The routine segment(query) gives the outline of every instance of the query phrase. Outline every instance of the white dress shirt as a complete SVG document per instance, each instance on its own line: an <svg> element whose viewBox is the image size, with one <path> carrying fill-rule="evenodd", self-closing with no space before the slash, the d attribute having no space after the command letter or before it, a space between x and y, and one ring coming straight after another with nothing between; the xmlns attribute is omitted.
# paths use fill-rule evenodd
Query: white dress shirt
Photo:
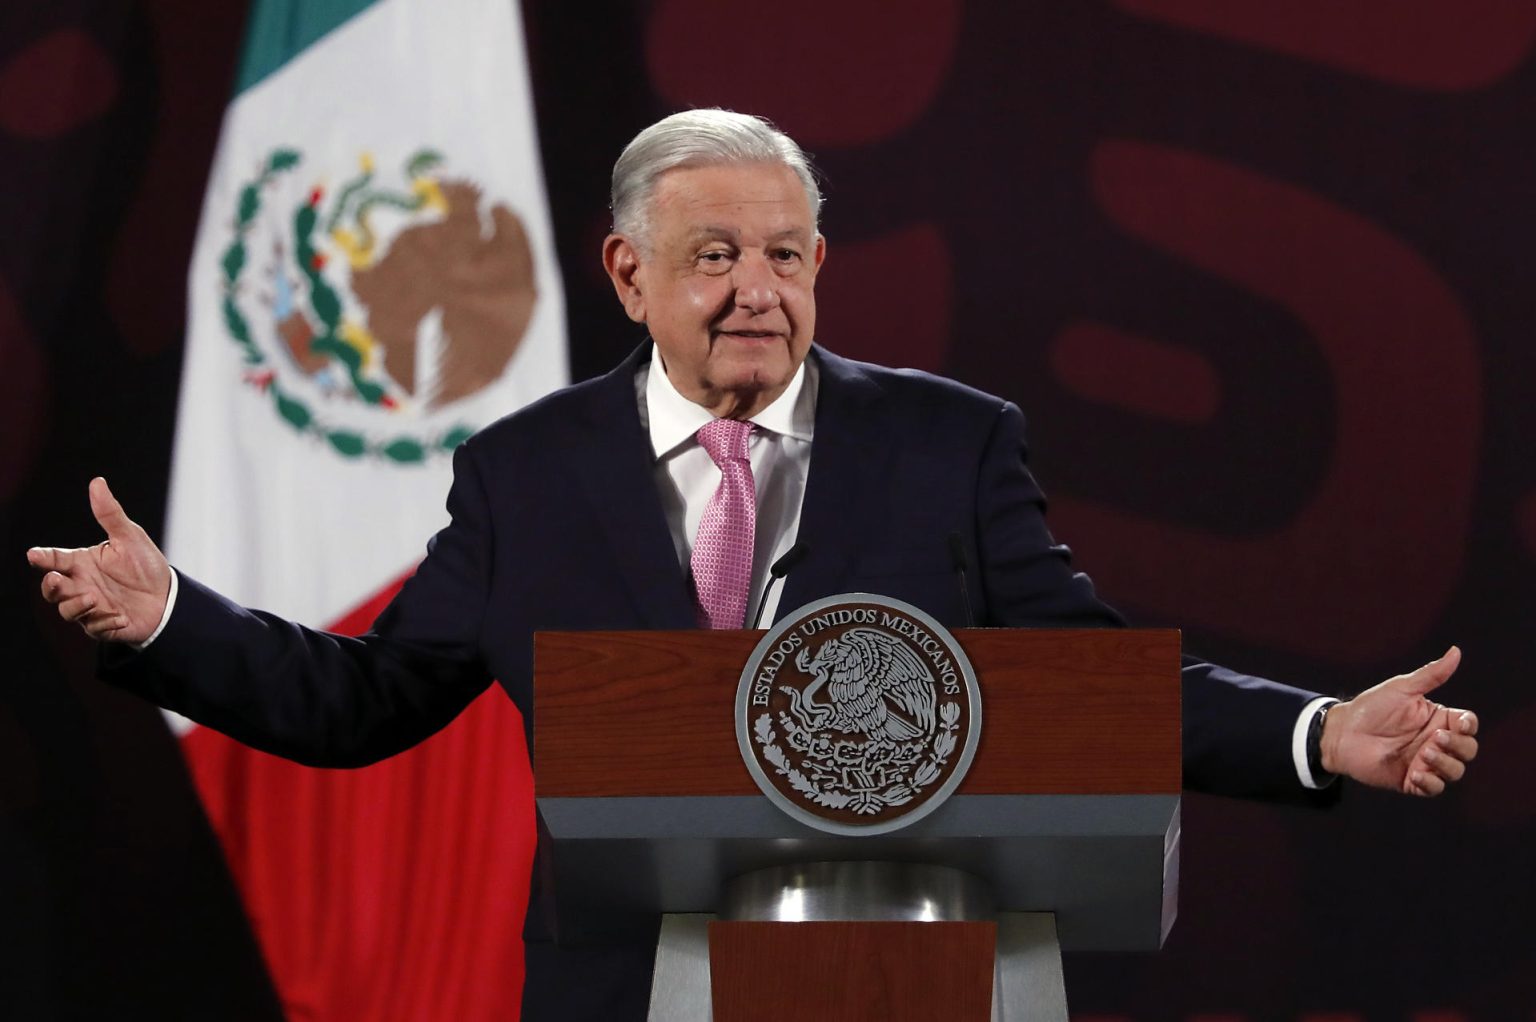
<svg viewBox="0 0 1536 1022"><path fill-rule="evenodd" d="M749 626L767 582L769 567L793 546L798 534L813 437L819 373L810 359L802 363L782 395L750 420L757 427L750 436L749 453L756 494L756 530L752 579L744 626ZM651 441L655 461L653 473L679 563L686 574L690 569L692 547L704 510L720 484L721 472L694 435L714 418L708 410L682 396L667 377L658 352L635 374L640 417ZM770 592L761 620L765 625L773 620L783 583Z"/></svg>

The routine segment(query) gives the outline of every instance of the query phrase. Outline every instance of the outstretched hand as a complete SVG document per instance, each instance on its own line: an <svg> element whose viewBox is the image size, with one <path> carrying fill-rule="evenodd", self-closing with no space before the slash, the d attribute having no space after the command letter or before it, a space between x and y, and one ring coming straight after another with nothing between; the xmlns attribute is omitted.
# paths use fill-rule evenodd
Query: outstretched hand
<svg viewBox="0 0 1536 1022"><path fill-rule="evenodd" d="M144 530L127 516L102 477L90 481L89 496L92 513L106 534L107 540L93 547L72 549L33 547L26 552L29 563L45 572L41 584L42 598L57 606L62 619L79 623L92 638L141 644L154 632L162 618L169 593L171 569L164 555Z"/></svg>
<svg viewBox="0 0 1536 1022"><path fill-rule="evenodd" d="M1329 772L1343 775L1366 784L1421 796L1435 796L1463 776L1467 764L1477 755L1478 718L1471 711L1447 707L1433 701L1429 695L1453 675L1460 661L1460 650L1453 646L1440 658L1408 674L1396 676L1329 710L1321 739L1322 765Z"/></svg>

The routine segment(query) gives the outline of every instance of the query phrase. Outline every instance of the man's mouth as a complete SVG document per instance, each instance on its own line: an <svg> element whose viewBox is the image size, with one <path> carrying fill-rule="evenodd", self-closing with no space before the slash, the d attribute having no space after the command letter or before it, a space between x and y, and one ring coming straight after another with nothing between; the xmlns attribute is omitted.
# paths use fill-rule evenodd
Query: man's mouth
<svg viewBox="0 0 1536 1022"><path fill-rule="evenodd" d="M723 336L752 341L759 341L776 339L780 336L777 332L769 331L737 330L722 330L717 332L719 336Z"/></svg>

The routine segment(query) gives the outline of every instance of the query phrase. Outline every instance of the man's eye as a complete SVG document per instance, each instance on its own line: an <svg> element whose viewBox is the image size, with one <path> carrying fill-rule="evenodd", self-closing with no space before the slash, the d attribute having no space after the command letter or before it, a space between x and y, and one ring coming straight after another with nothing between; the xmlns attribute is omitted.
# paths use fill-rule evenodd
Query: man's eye
<svg viewBox="0 0 1536 1022"><path fill-rule="evenodd" d="M799 254L796 250L790 249L779 249L773 253L775 260L782 262L789 262L799 259Z"/></svg>

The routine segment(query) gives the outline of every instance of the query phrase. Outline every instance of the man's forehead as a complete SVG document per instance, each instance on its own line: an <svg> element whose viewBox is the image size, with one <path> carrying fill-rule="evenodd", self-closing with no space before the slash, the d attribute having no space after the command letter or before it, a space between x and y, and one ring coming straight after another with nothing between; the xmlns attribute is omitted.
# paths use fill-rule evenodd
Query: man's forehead
<svg viewBox="0 0 1536 1022"><path fill-rule="evenodd" d="M691 226L685 233L686 240L693 242L701 242L715 240L731 242L740 242L743 233L738 226L722 223L702 223ZM808 241L813 233L809 225L792 225L765 232L763 240L768 243L788 241Z"/></svg>
<svg viewBox="0 0 1536 1022"><path fill-rule="evenodd" d="M697 167L681 167L665 172L658 181L652 199L658 213L670 214L692 224L728 226L743 217L768 216L783 222L799 221L809 229L813 220L802 183L790 168L775 164L728 164Z"/></svg>

